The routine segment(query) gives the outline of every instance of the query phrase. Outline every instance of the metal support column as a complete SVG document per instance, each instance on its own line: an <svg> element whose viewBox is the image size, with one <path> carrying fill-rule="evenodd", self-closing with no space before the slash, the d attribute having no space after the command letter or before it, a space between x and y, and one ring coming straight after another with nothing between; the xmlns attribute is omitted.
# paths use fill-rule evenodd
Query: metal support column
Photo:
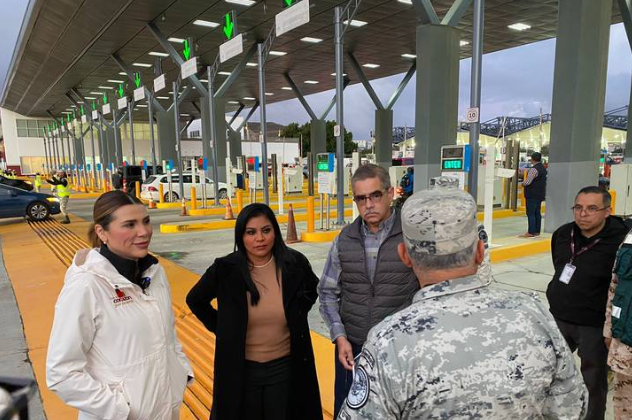
<svg viewBox="0 0 632 420"><path fill-rule="evenodd" d="M473 35L473 44L471 76L470 107L480 109L481 97L482 63L482 58L484 26L484 14L485 0L474 0ZM478 170L480 126L480 110L479 113L479 120L469 125L470 133L471 164L468 176L468 184L469 192L477 201L478 187Z"/></svg>
<svg viewBox="0 0 632 420"><path fill-rule="evenodd" d="M63 129L63 121L61 125L60 123L59 134L59 141L61 145L62 161L62 169L66 170L67 168L67 164L65 148L64 142Z"/></svg>
<svg viewBox="0 0 632 420"><path fill-rule="evenodd" d="M44 146L45 152L45 166L43 169L47 171L47 173L50 173L49 157L46 134L44 134L43 139Z"/></svg>
<svg viewBox="0 0 632 420"><path fill-rule="evenodd" d="M132 165L136 165L136 158L135 143L133 125L133 114L134 102L132 98L128 105L128 117L129 133L131 144L132 161L131 162Z"/></svg>
<svg viewBox="0 0 632 420"><path fill-rule="evenodd" d="M208 105L210 137L210 141L208 145L204 144L203 148L207 162L212 161L214 196L214 206L220 206L219 195L219 175L218 148L218 131L217 122L215 116L215 108L214 81L215 73L212 68L208 65L207 70L208 86L207 84L208 94ZM212 66L216 69L217 69L217 66Z"/></svg>
<svg viewBox="0 0 632 420"><path fill-rule="evenodd" d="M173 109L175 124L176 147L177 159L177 164L179 176L179 193L180 199L184 199L184 188L183 177L184 171L181 152L181 143L179 121L179 107L178 100L179 90L179 86L177 82L173 82Z"/></svg>
<svg viewBox="0 0 632 420"><path fill-rule="evenodd" d="M339 130L339 134L336 140L336 153L337 161L336 165L337 177L337 217L336 224L340 226L345 224L344 213L344 138L345 134L344 123L343 101L344 79L344 56L342 10L342 6L337 6L334 10L335 48L336 95L336 119Z"/></svg>
<svg viewBox="0 0 632 420"><path fill-rule="evenodd" d="M107 178L107 170L108 164L107 151L106 144L107 142L103 128L103 122L101 118L99 120L99 145L101 165L101 175L100 173L101 179L102 187L105 187L105 182Z"/></svg>
<svg viewBox="0 0 632 420"><path fill-rule="evenodd" d="M150 130L150 143L152 163L153 174L156 175L157 173L157 162L155 145L154 130L154 121L153 102L151 97L147 102L148 106L149 126ZM163 172L165 169L163 167Z"/></svg>
<svg viewBox="0 0 632 420"><path fill-rule="evenodd" d="M94 121L90 120L90 137L92 153L92 175L95 189L96 188L98 188L98 181L96 165L96 155L94 135Z"/></svg>
<svg viewBox="0 0 632 420"><path fill-rule="evenodd" d="M264 49L264 43L258 43L258 60L259 64L258 68L259 72L259 92L260 114L260 136L259 140L261 144L262 162L262 171L263 191L264 203L269 206L268 174L267 147L267 131L266 108L265 83L265 72L264 68L265 64Z"/></svg>
<svg viewBox="0 0 632 420"><path fill-rule="evenodd" d="M119 129L117 117L117 110L112 109L113 120L112 121L113 128L115 151L115 163L114 161L115 167L122 166L123 162L123 157L121 151L120 144L121 146Z"/></svg>

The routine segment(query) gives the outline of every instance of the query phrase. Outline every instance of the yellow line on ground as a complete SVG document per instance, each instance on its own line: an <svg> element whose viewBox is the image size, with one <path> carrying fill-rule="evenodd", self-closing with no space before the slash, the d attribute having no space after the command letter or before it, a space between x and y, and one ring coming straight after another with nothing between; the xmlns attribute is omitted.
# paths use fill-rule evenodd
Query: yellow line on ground
<svg viewBox="0 0 632 420"><path fill-rule="evenodd" d="M496 248L490 251L490 258L492 263L496 263L508 260L516 259L547 252L550 252L551 248L551 243L550 239L535 240L529 239L530 242Z"/></svg>

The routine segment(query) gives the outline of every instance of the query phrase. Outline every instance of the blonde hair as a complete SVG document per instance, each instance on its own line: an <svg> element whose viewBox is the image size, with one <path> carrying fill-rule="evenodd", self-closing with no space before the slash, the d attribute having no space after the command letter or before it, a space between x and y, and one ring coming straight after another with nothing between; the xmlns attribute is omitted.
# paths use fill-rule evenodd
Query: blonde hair
<svg viewBox="0 0 632 420"><path fill-rule="evenodd" d="M88 233L88 239L91 246L97 248L101 246L102 242L96 233L95 226L100 225L103 229L107 231L110 224L113 220L113 214L120 208L126 205L131 205L142 204L142 202L136 197L123 192L119 190L114 190L102 194L95 202L93 210L93 223L91 223Z"/></svg>

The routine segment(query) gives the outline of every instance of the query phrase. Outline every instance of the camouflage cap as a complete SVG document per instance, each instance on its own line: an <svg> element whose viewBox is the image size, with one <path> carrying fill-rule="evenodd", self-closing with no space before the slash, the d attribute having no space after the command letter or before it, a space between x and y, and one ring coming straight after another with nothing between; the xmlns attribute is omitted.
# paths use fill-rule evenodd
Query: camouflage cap
<svg viewBox="0 0 632 420"><path fill-rule="evenodd" d="M407 199L402 209L401 219L404 241L409 252L425 253L435 255L449 255L463 250L473 245L478 238L476 214L477 206L473 198L469 193L453 188L448 189L438 188L440 189L424 190L414 194Z"/></svg>

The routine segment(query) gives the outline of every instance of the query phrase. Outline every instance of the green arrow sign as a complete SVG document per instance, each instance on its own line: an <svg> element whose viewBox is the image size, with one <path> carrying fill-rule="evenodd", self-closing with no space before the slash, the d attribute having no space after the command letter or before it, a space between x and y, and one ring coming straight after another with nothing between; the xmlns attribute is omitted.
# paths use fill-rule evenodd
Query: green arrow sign
<svg viewBox="0 0 632 420"><path fill-rule="evenodd" d="M297 1L293 0L283 0L283 8L286 8L291 6Z"/></svg>
<svg viewBox="0 0 632 420"><path fill-rule="evenodd" d="M68 124L70 121L70 114L66 114L66 116L67 118L66 117Z"/></svg>
<svg viewBox="0 0 632 420"><path fill-rule="evenodd" d="M118 88L119 97L123 98L124 94L123 84L119 84L119 90Z"/></svg>
<svg viewBox="0 0 632 420"><path fill-rule="evenodd" d="M106 104L108 103L108 98L106 93L104 93L103 98L103 103Z"/></svg>
<svg viewBox="0 0 632 420"><path fill-rule="evenodd" d="M135 75L135 82L136 88L139 88L141 84L140 72L136 72Z"/></svg>
<svg viewBox="0 0 632 420"><path fill-rule="evenodd" d="M226 42L236 36L236 28L235 13L236 12L232 11L227 13L224 18L223 31Z"/></svg>
<svg viewBox="0 0 632 420"><path fill-rule="evenodd" d="M185 38L184 45L183 54L185 59L187 60L190 58L191 54L191 47L188 40L186 39Z"/></svg>
<svg viewBox="0 0 632 420"><path fill-rule="evenodd" d="M93 101L92 104L92 109L95 110L97 109L97 105L95 101Z"/></svg>

